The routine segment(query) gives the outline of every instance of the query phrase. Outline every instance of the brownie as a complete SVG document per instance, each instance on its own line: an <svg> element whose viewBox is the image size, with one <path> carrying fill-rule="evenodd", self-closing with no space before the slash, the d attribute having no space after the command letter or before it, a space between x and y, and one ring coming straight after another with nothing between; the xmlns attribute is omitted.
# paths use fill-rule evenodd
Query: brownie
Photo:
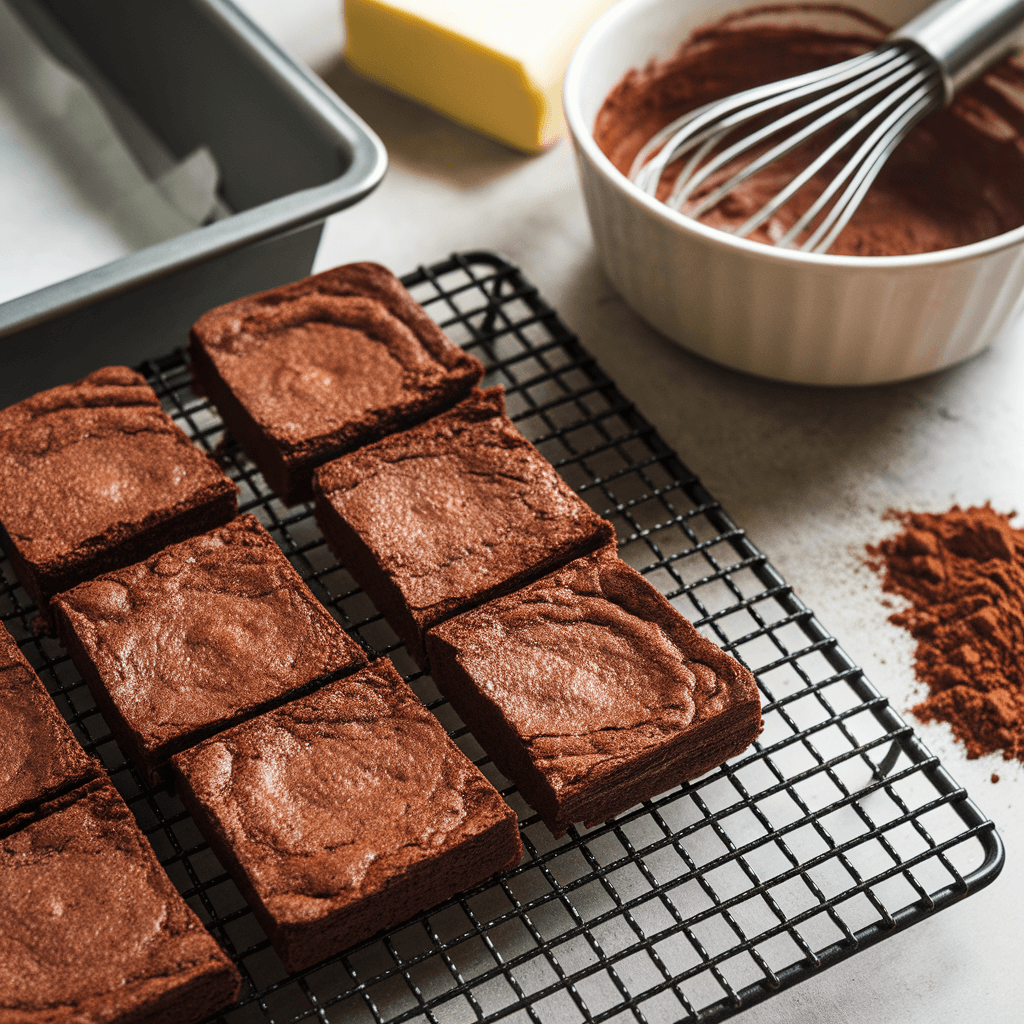
<svg viewBox="0 0 1024 1024"><path fill-rule="evenodd" d="M0 734L4 739L0 752L0 821L99 775L102 770L99 764L85 753L35 673L4 626L0 624Z"/></svg>
<svg viewBox="0 0 1024 1024"><path fill-rule="evenodd" d="M319 680L367 665L361 648L314 597L272 538L253 516L245 513L223 527L170 547L144 561L82 584L54 598L52 607L59 634L123 748L151 776L171 754Z"/></svg>
<svg viewBox="0 0 1024 1024"><path fill-rule="evenodd" d="M322 466L315 475L316 515L329 546L386 617L421 668L425 665L423 632L449 616L515 589L613 538L613 527L589 508L507 418L501 388L476 392L449 412Z"/></svg>
<svg viewBox="0 0 1024 1024"><path fill-rule="evenodd" d="M287 286L244 298L207 312L191 331L190 354L194 382L216 405L227 427L257 464L271 488L288 505L311 498L312 470L319 464L447 409L465 396L482 377L483 365L452 343L388 269L372 263L357 263L320 273Z"/></svg>
<svg viewBox="0 0 1024 1024"><path fill-rule="evenodd" d="M286 967L295 972L517 864L522 853L516 817L487 780L450 739L387 660L379 660L363 671L207 740L172 759L177 790L216 853L231 872Z"/></svg>
<svg viewBox="0 0 1024 1024"><path fill-rule="evenodd" d="M572 823L597 824L681 782L698 777L746 748L761 731L761 710L756 684L750 672L697 631L662 595L609 548L581 558L514 594L495 600L433 628L426 638L433 679L494 761L558 837Z"/></svg>
<svg viewBox="0 0 1024 1024"><path fill-rule="evenodd" d="M58 801L49 814L0 833L0 904L4 912L0 931L0 1022L25 1024L193 1024L236 1000L241 980L233 965L175 889L114 787L103 780Z"/></svg>
<svg viewBox="0 0 1024 1024"><path fill-rule="evenodd" d="M210 458L201 453L161 409L158 397L139 374L125 367L106 367L77 382L44 391L0 411L0 539L22 584L46 616L48 598L86 579L140 559L166 545L229 520L237 512L237 489Z"/></svg>

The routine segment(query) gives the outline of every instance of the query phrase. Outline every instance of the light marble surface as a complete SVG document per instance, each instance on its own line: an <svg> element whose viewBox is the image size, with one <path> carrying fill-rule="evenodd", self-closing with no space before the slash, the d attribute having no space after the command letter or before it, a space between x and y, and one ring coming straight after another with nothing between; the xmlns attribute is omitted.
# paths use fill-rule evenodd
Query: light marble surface
<svg viewBox="0 0 1024 1024"><path fill-rule="evenodd" d="M402 273L461 249L492 248L519 264L623 390L657 427L898 710L915 700L909 636L887 622L877 578L863 566L864 547L892 530L881 516L890 507L937 511L990 501L997 510L1024 510L1024 321L1011 326L990 350L961 367L919 381L871 389L821 390L764 382L716 366L679 349L649 328L618 298L597 265L570 147L565 141L537 158L522 157L353 75L336 55L342 40L339 12L331 0L241 0L242 5L294 54L307 61L382 136L390 155L390 171L376 194L329 221L317 260L318 269L357 259L374 259ZM744 1024L859 1024L863 1022L1020 1024L1024 1011L1024 768L995 756L969 762L944 726L918 726L924 740L998 827L1007 847L1007 867L987 890L736 1017Z"/></svg>

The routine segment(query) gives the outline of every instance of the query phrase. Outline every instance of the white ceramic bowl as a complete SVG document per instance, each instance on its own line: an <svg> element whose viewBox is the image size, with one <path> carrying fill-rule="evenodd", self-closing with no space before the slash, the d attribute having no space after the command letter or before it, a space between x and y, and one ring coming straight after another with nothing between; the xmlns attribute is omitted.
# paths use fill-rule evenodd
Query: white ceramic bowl
<svg viewBox="0 0 1024 1024"><path fill-rule="evenodd" d="M778 249L740 239L682 216L639 190L612 165L592 139L592 125L606 95L626 71L672 54L693 29L733 11L756 6L757 0L621 0L591 27L575 52L564 80L564 107L576 150L583 190L598 251L609 278L630 305L654 327L684 347L723 364L769 378L806 384L862 385L902 380L951 366L985 349L1019 306L1024 290L1024 227L972 245L897 258L818 255ZM852 4L890 23L901 24L927 5L923 0L852 0Z"/></svg>

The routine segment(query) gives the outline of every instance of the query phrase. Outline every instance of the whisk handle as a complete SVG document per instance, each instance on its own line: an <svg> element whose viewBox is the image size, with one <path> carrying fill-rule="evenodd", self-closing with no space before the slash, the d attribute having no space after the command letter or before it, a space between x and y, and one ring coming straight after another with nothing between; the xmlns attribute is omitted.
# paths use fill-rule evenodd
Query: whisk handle
<svg viewBox="0 0 1024 1024"><path fill-rule="evenodd" d="M956 92L1024 41L1024 0L939 0L891 35L891 39L913 41L934 58L942 71L946 104L951 102Z"/></svg>

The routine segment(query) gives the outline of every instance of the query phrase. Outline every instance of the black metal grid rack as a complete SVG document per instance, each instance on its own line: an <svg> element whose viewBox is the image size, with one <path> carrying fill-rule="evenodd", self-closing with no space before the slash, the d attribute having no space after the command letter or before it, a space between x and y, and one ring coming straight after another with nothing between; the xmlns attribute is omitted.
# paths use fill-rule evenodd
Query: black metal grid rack
<svg viewBox="0 0 1024 1024"><path fill-rule="evenodd" d="M239 964L245 981L241 1003L213 1020L224 1022L448 1022L719 1021L978 890L997 876L1004 858L995 829L633 406L624 398L516 268L491 253L467 253L410 274L404 283L451 336L485 362L488 383L504 384L511 416L593 508L615 522L622 557L646 574L701 630L752 669L761 687L765 729L755 746L720 769L592 829L574 829L557 842L496 770L429 680L417 671L391 630L328 551L308 508L285 509L238 447L226 442L216 412L193 394L183 352L144 367L169 411L199 445L218 453L242 490L240 506L261 518L318 596L372 655L389 654L422 698L519 813L525 849L520 867L298 976L288 977L234 886L173 794L148 787L114 742L83 683L58 642L31 634L33 611L6 561L0 561L0 610L87 749L101 757L181 892Z"/></svg>

